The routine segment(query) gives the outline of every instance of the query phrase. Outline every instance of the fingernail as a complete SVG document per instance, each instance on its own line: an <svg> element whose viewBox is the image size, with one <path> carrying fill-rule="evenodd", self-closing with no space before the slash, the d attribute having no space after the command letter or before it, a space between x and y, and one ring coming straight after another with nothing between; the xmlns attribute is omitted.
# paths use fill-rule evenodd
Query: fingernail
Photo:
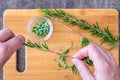
<svg viewBox="0 0 120 80"><path fill-rule="evenodd" d="M25 37L21 35L19 35L17 36L20 41L24 43L25 41Z"/></svg>

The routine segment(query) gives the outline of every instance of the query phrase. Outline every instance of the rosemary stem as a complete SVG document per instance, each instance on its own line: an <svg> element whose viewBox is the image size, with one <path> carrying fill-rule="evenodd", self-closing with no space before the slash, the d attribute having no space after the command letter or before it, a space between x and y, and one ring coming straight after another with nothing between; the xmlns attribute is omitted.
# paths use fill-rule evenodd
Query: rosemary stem
<svg viewBox="0 0 120 80"><path fill-rule="evenodd" d="M56 52L51 50L47 50L47 51L55 54L60 55L64 57L71 58L71 59L75 57L73 57L68 55L62 55L62 53Z"/></svg>
<svg viewBox="0 0 120 80"><path fill-rule="evenodd" d="M72 32L78 35L83 38L85 38L87 37L85 37L80 33L70 28L62 22L57 19L59 18L56 18L55 21L62 25L67 29ZM93 42L91 40L87 38L87 39L91 42L89 43Z"/></svg>

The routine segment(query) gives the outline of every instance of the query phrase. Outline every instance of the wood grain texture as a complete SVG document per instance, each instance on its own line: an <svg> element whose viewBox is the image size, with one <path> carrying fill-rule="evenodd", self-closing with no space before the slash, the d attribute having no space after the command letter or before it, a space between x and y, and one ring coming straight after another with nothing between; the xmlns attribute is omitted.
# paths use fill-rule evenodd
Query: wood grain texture
<svg viewBox="0 0 120 80"><path fill-rule="evenodd" d="M2 29L3 23L2 25L3 21L2 17L3 19L3 14L4 10L9 9L9 8L12 9L20 9L18 8L22 9L31 8L36 8L38 6L45 8L45 7L50 8L113 8L118 9L119 12L120 10L120 0L1 0L0 3L0 29ZM2 80L2 72L0 75L0 80ZM120 19L119 22L120 24Z"/></svg>
<svg viewBox="0 0 120 80"><path fill-rule="evenodd" d="M57 58L57 56L53 54L46 52L40 51L35 49L27 48L26 51L26 68L24 72L22 73L18 72L16 69L16 55L14 54L10 60L9 60L5 66L4 71L4 79L7 80L30 80L55 80L53 79L62 80L81 80L80 76L72 74L70 70L69 69L65 70L61 69L63 70L58 71L54 61L53 60ZM118 11L114 9L64 9L65 12L71 13L77 17L79 19L85 19L89 24L93 24L97 22L96 21L98 22L101 29L103 29L106 25L107 24L112 34L117 35L118 31ZM11 10L13 9L5 11L3 21L4 19L4 24L5 28L8 28L12 30L16 35L21 34L25 36L26 40L29 40L27 39L34 41L28 34L27 31L27 25L30 19L36 16L42 16L42 13L35 9L24 10L18 9L20 10ZM52 22L54 26L54 32L52 36L48 41L47 39L47 44L49 45L49 49L52 50L59 51L59 48L57 47L61 46L63 51L69 46L71 41L72 41L73 45L72 49L71 49L69 54L70 56L74 55L77 51L81 49L79 45L81 38L82 37L68 30L54 20L52 20ZM89 31L82 30L77 27L72 27L71 25L67 25L71 28L79 32L84 36L85 36L94 42L94 43L99 44L100 42L97 37L89 36L91 35ZM115 47L115 48L110 51L109 51L116 61L118 63L119 58L118 55L118 46ZM103 44L102 47L107 50L108 48L108 44ZM67 64L72 65L71 59L67 59ZM94 70L93 67L90 67L93 73Z"/></svg>

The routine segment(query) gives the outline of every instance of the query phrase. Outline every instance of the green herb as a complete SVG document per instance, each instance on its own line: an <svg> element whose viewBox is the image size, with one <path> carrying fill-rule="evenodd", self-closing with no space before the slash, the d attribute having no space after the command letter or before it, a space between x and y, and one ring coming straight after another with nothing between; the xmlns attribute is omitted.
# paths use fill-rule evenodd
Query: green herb
<svg viewBox="0 0 120 80"><path fill-rule="evenodd" d="M61 68L61 63L55 59L54 60L57 66Z"/></svg>
<svg viewBox="0 0 120 80"><path fill-rule="evenodd" d="M45 41L44 44L41 45L47 50L49 50L49 49L47 45Z"/></svg>
<svg viewBox="0 0 120 80"><path fill-rule="evenodd" d="M87 57L82 60L87 64L91 66L93 66L93 61L89 59L91 58Z"/></svg>
<svg viewBox="0 0 120 80"><path fill-rule="evenodd" d="M80 43L80 44L82 47L86 46L90 44L90 42L87 38L83 37Z"/></svg>
<svg viewBox="0 0 120 80"><path fill-rule="evenodd" d="M38 36L44 36L48 34L49 30L49 26L47 22L37 22L35 26L33 27L32 32L33 32Z"/></svg>
<svg viewBox="0 0 120 80"><path fill-rule="evenodd" d="M60 60L62 64L63 68L64 69L68 68L68 66L66 62L66 58L65 55L67 55L69 51L69 49L67 49L63 52L62 53L59 57L58 55L58 57Z"/></svg>
<svg viewBox="0 0 120 80"><path fill-rule="evenodd" d="M28 41L23 44L28 47L33 48L39 49L39 50L53 53L63 57L72 58L74 58L66 54L69 52L68 50L61 53L50 50L47 44L45 43L47 42L42 43L42 44L39 42L31 42L29 39Z"/></svg>
<svg viewBox="0 0 120 80"><path fill-rule="evenodd" d="M40 50L43 51L48 51L48 49L46 49L47 45L45 48L45 44L47 43L43 43L42 45L38 42L39 43L34 42L34 43L29 40L25 43L24 44L24 45L31 48L35 48ZM43 47L43 45L44 45L44 46Z"/></svg>
<svg viewBox="0 0 120 80"><path fill-rule="evenodd" d="M62 65L63 69L66 69L68 66L66 62L66 58L61 56L59 59L61 60Z"/></svg>
<svg viewBox="0 0 120 80"><path fill-rule="evenodd" d="M45 43L47 42L42 43L42 44L39 42L32 42L29 40L25 43L24 44L24 45L31 48L35 48L39 50L53 53L58 55L58 57L59 61L55 59L56 60L54 60L57 66L63 69L65 69L70 68L73 73L78 74L79 73L76 67L74 66L76 65L73 65L69 67L67 64L66 58L74 58L68 55L68 54L70 50L71 46L70 44L70 47L61 53L50 50L47 44ZM92 65L93 64L91 60L89 58L85 58L84 61L87 63L85 64Z"/></svg>
<svg viewBox="0 0 120 80"><path fill-rule="evenodd" d="M48 9L40 9L42 8L38 9L46 14L44 15L49 18L58 18L62 20L63 22L68 23L74 26L75 25L84 30L87 30L91 32L91 34L97 37L100 37L101 38L100 42L101 40L101 44L106 43L106 42L110 44L108 45L112 48L110 49L114 48L114 46L119 44L120 40L120 36L119 35L117 36L113 36L109 30L108 27L104 28L104 30L100 29L98 23L91 25L85 20L81 19L82 20L78 20L75 16L65 12L62 10L58 10L54 9L56 10Z"/></svg>
<svg viewBox="0 0 120 80"><path fill-rule="evenodd" d="M73 64L70 68L72 72L73 73L78 74L79 73L75 65Z"/></svg>
<svg viewBox="0 0 120 80"><path fill-rule="evenodd" d="M70 49L66 49L62 54L64 55L68 54Z"/></svg>

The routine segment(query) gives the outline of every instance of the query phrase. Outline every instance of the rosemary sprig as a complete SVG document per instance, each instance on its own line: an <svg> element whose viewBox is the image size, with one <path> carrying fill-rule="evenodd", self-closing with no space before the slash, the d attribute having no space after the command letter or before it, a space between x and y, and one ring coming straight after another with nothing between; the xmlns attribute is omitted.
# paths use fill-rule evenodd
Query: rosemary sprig
<svg viewBox="0 0 120 80"><path fill-rule="evenodd" d="M97 37L98 37L102 38L100 40L101 44L106 43L106 42L110 44L108 45L112 48L110 49L114 48L115 45L119 44L120 40L120 36L119 35L117 36L113 36L109 30L109 28L107 27L103 29L105 30L101 30L99 27L98 23L91 25L85 20L81 19L82 20L77 19L75 16L65 12L66 11L54 9L40 9L42 8L38 9L44 13L46 17L51 18L58 18L62 20L63 22L68 23L74 26L75 25L84 30L87 30L91 32L91 34Z"/></svg>
<svg viewBox="0 0 120 80"><path fill-rule="evenodd" d="M32 42L29 40L25 43L24 44L24 45L31 48L35 48L41 51L44 51L53 53L58 55L58 59L61 61L59 61L56 59L54 59L55 62L57 66L64 69L69 68L70 68L72 72L77 74L78 72L76 67L75 66L75 65L70 66L70 67L67 65L66 58L71 58L69 59L75 58L68 55L68 54L70 50L70 49L73 44L70 45L68 49L67 49L61 53L50 50L47 44L46 43L45 41L42 45L40 42ZM89 58L86 58L82 60L86 62L86 64L90 65L94 64L90 61L89 62Z"/></svg>
<svg viewBox="0 0 120 80"><path fill-rule="evenodd" d="M69 68L68 67L68 66L66 62L66 58L67 57L63 56L68 54L70 49L66 49L66 50L62 52L62 57L60 54L58 57L61 62L61 63L63 67L63 69Z"/></svg>
<svg viewBox="0 0 120 80"><path fill-rule="evenodd" d="M24 43L24 45L31 48L35 48L39 50L53 53L63 57L72 58L74 58L70 56L65 54L64 52L64 54L62 53L57 52L50 50L47 44L46 43L45 41L42 45L40 42L31 42L29 39L28 41Z"/></svg>
<svg viewBox="0 0 120 80"><path fill-rule="evenodd" d="M82 48L83 47L89 45L91 42L92 41L87 38L83 36L83 35L76 31L70 28L64 24L60 21L59 22L58 18L56 18L55 21L62 25L64 26L62 27L64 27L70 31L80 36L81 37L82 37L80 44ZM87 57L83 59L88 65L93 65L93 62Z"/></svg>

